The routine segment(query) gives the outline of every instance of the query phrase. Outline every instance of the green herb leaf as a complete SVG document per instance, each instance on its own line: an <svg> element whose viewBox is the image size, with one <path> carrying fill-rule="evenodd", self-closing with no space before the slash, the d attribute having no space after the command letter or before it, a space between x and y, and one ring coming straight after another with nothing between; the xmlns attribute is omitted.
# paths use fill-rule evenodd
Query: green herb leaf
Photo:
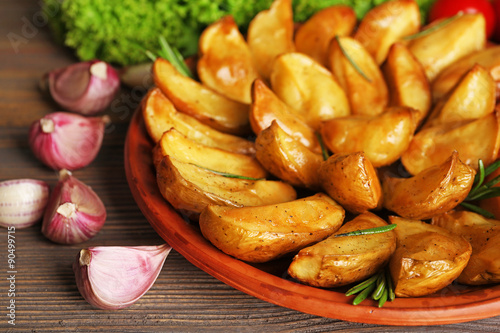
<svg viewBox="0 0 500 333"><path fill-rule="evenodd" d="M462 202L461 205L471 211L484 216L488 218L493 218L495 217L494 214L493 214L486 210L481 208L476 205L465 202Z"/></svg>
<svg viewBox="0 0 500 333"><path fill-rule="evenodd" d="M326 148L322 139L321 135L318 133L316 133L316 136L320 145L320 146L322 153L323 158L325 161L328 160L329 156L330 156L327 149Z"/></svg>
<svg viewBox="0 0 500 333"><path fill-rule="evenodd" d="M376 282L378 278L378 275L375 275L351 288L347 291L345 295L348 296L350 296L358 293L363 290L370 285Z"/></svg>
<svg viewBox="0 0 500 333"><path fill-rule="evenodd" d="M411 40L419 38L430 34L435 31L440 29L444 26L450 23L459 17L463 15L463 13L460 13L456 15L443 20L427 29L421 31L415 34L403 37L404 40Z"/></svg>
<svg viewBox="0 0 500 333"><path fill-rule="evenodd" d="M353 299L353 305L358 305L368 297L371 296L372 300L378 301L378 307L382 307L386 302L388 300L392 302L395 298L391 276L388 268L385 268L369 278L348 290L345 295L350 296L355 294L359 294Z"/></svg>
<svg viewBox="0 0 500 333"><path fill-rule="evenodd" d="M489 181L484 183L486 177L496 171L500 166L500 160L485 168L482 160L478 160L478 172L475 177L473 186L467 197L461 204L464 207L474 212L482 215L488 218L494 218L495 215L470 202L492 198L500 196L500 187L493 187L500 182L500 175Z"/></svg>
<svg viewBox="0 0 500 333"><path fill-rule="evenodd" d="M218 171L207 168L199 165L193 164L194 165L198 167L211 172L228 178L232 178L248 180L256 181L260 180L264 180L266 178L258 178L243 176L229 173L223 172Z"/></svg>
<svg viewBox="0 0 500 333"><path fill-rule="evenodd" d="M397 224L391 224L385 226L370 228L368 229L358 230L346 233L338 234L333 237L359 236L360 235L366 235L382 233L391 231L397 227Z"/></svg>
<svg viewBox="0 0 500 333"><path fill-rule="evenodd" d="M194 79L194 75L186 64L183 57L180 52L176 49L171 47L167 40L162 36L159 37L160 50L157 55L149 50L144 50L146 56L154 62L158 57L163 58L167 60L183 75Z"/></svg>
<svg viewBox="0 0 500 333"><path fill-rule="evenodd" d="M371 80L361 69L354 61L345 50L342 46L340 39L338 35L336 35L335 38L343 55L344 55L349 62L354 68L366 81L371 82L373 82Z"/></svg>

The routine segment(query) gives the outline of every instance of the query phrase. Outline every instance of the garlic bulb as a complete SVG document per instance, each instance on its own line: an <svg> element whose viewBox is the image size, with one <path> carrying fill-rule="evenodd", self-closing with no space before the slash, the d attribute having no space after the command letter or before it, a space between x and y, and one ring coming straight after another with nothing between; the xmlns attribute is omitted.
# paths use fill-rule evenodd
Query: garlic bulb
<svg viewBox="0 0 500 333"><path fill-rule="evenodd" d="M32 150L36 157L49 167L58 170L62 169L75 170L86 166L94 160L98 153L101 147L106 123L110 121L108 116L100 117L86 117L72 113L62 112L54 112L33 123L29 132L29 142Z"/></svg>
<svg viewBox="0 0 500 333"><path fill-rule="evenodd" d="M116 95L119 89L120 83L118 72L112 67L103 61L95 60L92 61L82 62L52 71L44 75L41 82L41 86L42 90L47 90L55 101L63 108L67 110L80 113L84 115L93 115L102 111L108 107Z"/></svg>
<svg viewBox="0 0 500 333"><path fill-rule="evenodd" d="M28 227L39 221L43 215L44 211L49 199L49 185L43 181L31 179L17 179L0 182L0 226L7 227L13 226L20 229Z"/></svg>
<svg viewBox="0 0 500 333"><path fill-rule="evenodd" d="M87 240L95 236L103 226L106 219L106 210L104 205L96 193L88 186L74 177L68 170L61 170L59 180L50 197L48 205L42 223L42 233L49 239L57 243L66 244L76 244Z"/></svg>
<svg viewBox="0 0 500 333"><path fill-rule="evenodd" d="M91 247L80 251L73 265L77 286L81 294L91 305L103 309L119 309L132 305L149 290L156 280L171 249L167 243L159 246L148 246L126 247L115 246Z"/></svg>

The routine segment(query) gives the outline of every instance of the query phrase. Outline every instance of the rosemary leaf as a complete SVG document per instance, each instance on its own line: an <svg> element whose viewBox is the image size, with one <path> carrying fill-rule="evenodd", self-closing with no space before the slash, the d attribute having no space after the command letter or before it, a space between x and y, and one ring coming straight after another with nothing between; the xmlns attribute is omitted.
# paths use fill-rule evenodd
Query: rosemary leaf
<svg viewBox="0 0 500 333"><path fill-rule="evenodd" d="M494 214L490 213L490 212L479 207L473 204L468 203L466 202L462 202L461 205L466 208L476 213L484 216L488 218L493 218L495 217Z"/></svg>
<svg viewBox="0 0 500 333"><path fill-rule="evenodd" d="M385 270L385 275L387 287L386 288L388 292L388 299L389 301L393 301L394 300L396 296L395 295L392 279L390 272L390 271L387 267Z"/></svg>
<svg viewBox="0 0 500 333"><path fill-rule="evenodd" d="M376 284L374 283L376 282L378 277L377 275L373 275L373 276L366 280L351 288L347 291L345 295L348 296L350 296L356 294L361 291L365 289L372 284Z"/></svg>
<svg viewBox="0 0 500 333"><path fill-rule="evenodd" d="M369 285L369 286L359 293L353 301L352 305L358 305L363 301L372 293L376 286L375 282Z"/></svg>
<svg viewBox="0 0 500 333"><path fill-rule="evenodd" d="M480 188L484 181L485 177L485 173L484 164L482 160L480 158L478 161L478 166L479 170L478 174L476 174L474 181L476 184L472 190L471 189L470 193L474 193Z"/></svg>
<svg viewBox="0 0 500 333"><path fill-rule="evenodd" d="M328 151L325 146L321 136L319 133L316 133L316 136L320 145L322 153L323 158L325 161L329 158L329 154Z"/></svg>
<svg viewBox="0 0 500 333"><path fill-rule="evenodd" d="M448 18L434 25L427 29L421 31L415 34L403 37L403 40L411 40L426 36L437 30L441 29L444 26L450 23L459 17L463 15L463 13L460 13L456 15Z"/></svg>
<svg viewBox="0 0 500 333"><path fill-rule="evenodd" d="M205 170L209 171L214 173L228 178L232 178L249 180L256 181L260 180L264 180L266 178L256 178L238 175L233 174L214 170L195 164L192 165L194 165Z"/></svg>
<svg viewBox="0 0 500 333"><path fill-rule="evenodd" d="M349 62L360 75L367 81L371 83L372 82L371 80L361 69L354 61L345 50L344 48L343 48L338 35L336 35L335 38L343 55L344 55Z"/></svg>
<svg viewBox="0 0 500 333"><path fill-rule="evenodd" d="M375 300L379 300L386 289L386 286L385 275L384 271L382 271L378 274L377 285L377 286L375 290L372 295L372 298Z"/></svg>
<svg viewBox="0 0 500 333"><path fill-rule="evenodd" d="M497 161L490 165L485 169L485 177L486 177L495 171L500 167L500 160L497 160Z"/></svg>
<svg viewBox="0 0 500 333"><path fill-rule="evenodd" d="M190 70L185 63L183 57L177 49L172 48L163 36L159 36L159 40L161 48L161 52L160 56L161 56L167 60L181 73L186 76L193 78L193 76Z"/></svg>
<svg viewBox="0 0 500 333"><path fill-rule="evenodd" d="M382 233L390 231L396 228L397 224L391 224L385 226L377 227L349 232L335 235L334 237L357 236L362 235L366 235Z"/></svg>

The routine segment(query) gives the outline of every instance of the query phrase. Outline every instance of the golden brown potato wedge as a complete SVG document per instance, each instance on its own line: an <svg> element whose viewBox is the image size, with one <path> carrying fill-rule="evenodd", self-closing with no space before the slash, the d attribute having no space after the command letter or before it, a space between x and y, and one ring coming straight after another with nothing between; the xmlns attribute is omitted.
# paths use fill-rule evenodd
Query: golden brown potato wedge
<svg viewBox="0 0 500 333"><path fill-rule="evenodd" d="M457 152L453 152L445 162L439 165L433 166L410 178L402 178L394 177L386 173L382 178L383 198L383 206L387 209L394 212L403 217L413 219L419 219L423 220L431 218L436 215L444 213L454 208L458 205L466 198L472 187L475 175L475 171L467 165L461 162Z"/></svg>
<svg viewBox="0 0 500 333"><path fill-rule="evenodd" d="M147 131L152 139L155 143L159 141L165 131L174 128L183 134L187 137L204 145L242 154L251 155L255 154L255 148L253 142L240 137L220 132L188 115L177 111L168 98L163 94L159 88L153 88L143 100L142 105L143 117Z"/></svg>
<svg viewBox="0 0 500 333"><path fill-rule="evenodd" d="M376 115L382 113L385 109L388 103L388 88L379 67L373 58L359 42L350 37L340 37L337 39L333 39L330 45L328 57L328 66L336 77L346 93L350 102L351 110L351 114L372 115ZM353 66L352 62L356 64L363 74L363 75Z"/></svg>
<svg viewBox="0 0 500 333"><path fill-rule="evenodd" d="M420 124L427 115L431 107L431 95L430 86L424 70L422 66L405 45L401 43L394 43L389 50L386 62L383 66L383 72L389 88L390 99L389 106L407 106L419 111L417 118L417 123Z"/></svg>
<svg viewBox="0 0 500 333"><path fill-rule="evenodd" d="M412 35L419 31L421 22L420 15L420 10L417 4L414 0L395 0L386 2L376 6L367 13L362 20L354 36L374 58L379 65L385 61L391 45L405 36Z"/></svg>
<svg viewBox="0 0 500 333"><path fill-rule="evenodd" d="M453 234L443 228L425 223L420 221L391 216L390 223L398 225L394 230L397 236L397 247L391 258L389 265L394 286L394 290L397 297L415 297L429 295L446 287L458 277L467 264L472 251L469 243L461 237Z"/></svg>
<svg viewBox="0 0 500 333"><path fill-rule="evenodd" d="M424 128L434 126L442 123L449 122L478 119L491 113L494 111L496 102L496 89L494 80L486 69L479 65L475 65L458 83L456 87L444 98L437 103L425 123Z"/></svg>
<svg viewBox="0 0 500 333"><path fill-rule="evenodd" d="M478 160L481 159L485 165L489 165L497 158L500 145L500 114L496 112L476 120L459 122L445 123L421 130L414 136L408 148L401 156L401 160L407 171L414 175L430 167L441 164L454 151L458 151L462 161L477 171L478 165Z"/></svg>
<svg viewBox="0 0 500 333"><path fill-rule="evenodd" d="M350 107L346 94L333 75L325 68L306 55L296 52L279 55L275 60L270 79L272 89L278 97L290 107L299 112L308 125L314 129L318 129L322 121L338 117L350 115Z"/></svg>
<svg viewBox="0 0 500 333"><path fill-rule="evenodd" d="M300 142L305 146L314 152L321 153L321 148L313 129L303 121L299 114L289 107L275 95L273 91L261 80L257 78L252 87L252 101L250 112L250 122L252 130L258 135L262 131L271 125L274 119L282 129L288 134Z"/></svg>
<svg viewBox="0 0 500 333"><path fill-rule="evenodd" d="M210 204L230 206L235 207L264 205L290 201L296 199L296 192L292 186L280 181L258 180L251 180L226 177L189 163L183 163L172 157L167 155L160 162L157 169L157 181L161 194L174 208L180 210L191 218L196 218L203 208Z"/></svg>
<svg viewBox="0 0 500 333"><path fill-rule="evenodd" d="M243 104L229 99L209 89L198 82L181 74L165 59L158 58L153 65L153 75L155 83L170 100L179 111L186 113L196 118L200 121L220 131L233 134L243 134L248 133L249 128L248 123L248 105Z"/></svg>
<svg viewBox="0 0 500 333"><path fill-rule="evenodd" d="M234 20L231 16L226 16L207 27L200 36L199 43L199 59L197 65L198 76L203 84L223 95L236 101L247 104L251 104L251 86L253 82L258 76L257 71L254 66L251 54L248 46L244 38L240 32Z"/></svg>
<svg viewBox="0 0 500 333"><path fill-rule="evenodd" d="M396 247L396 240L394 231L368 235L335 237L335 235L360 230L383 226L388 224L379 217L369 212L357 216L355 219L346 223L334 234L323 241L301 250L294 258L288 269L290 275L301 282L312 286L328 288L342 286L364 279L374 274L387 263Z"/></svg>
<svg viewBox="0 0 500 333"><path fill-rule="evenodd" d="M382 191L380 182L376 171L370 161L365 157L365 153L360 152L349 154L336 154L329 157L327 161L323 162L319 171L319 179L324 191L340 204L347 210L353 213L363 213L369 210L380 208L382 203Z"/></svg>
<svg viewBox="0 0 500 333"><path fill-rule="evenodd" d="M485 18L480 14L465 14L456 18L438 29L414 39L409 43L409 49L422 64L428 78L431 82L446 68L459 59L473 52L483 49L486 43L485 28Z"/></svg>
<svg viewBox="0 0 500 333"><path fill-rule="evenodd" d="M295 48L293 38L294 26L291 0L274 0L269 10L265 10L258 13L252 20L249 25L247 35L247 40L253 59L255 65L262 78L267 79L269 78L275 57L283 53L293 52Z"/></svg>
<svg viewBox="0 0 500 333"><path fill-rule="evenodd" d="M458 278L457 281L464 284L475 285L479 285L500 282L500 221L486 218L484 216L468 211L452 211L433 218L432 224L437 225L446 229L454 234L461 236L467 240L472 246L472 254L467 265Z"/></svg>
<svg viewBox="0 0 500 333"><path fill-rule="evenodd" d="M295 33L295 47L297 51L308 55L322 65L327 67L327 56L329 43L336 35L341 36L347 36L351 35L357 23L356 13L351 7L344 5L334 5L325 8L317 12L312 16L297 29Z"/></svg>
<svg viewBox="0 0 500 333"><path fill-rule="evenodd" d="M378 167L391 164L396 161L407 148L412 139L415 128L415 114L418 112L406 107L392 107L382 114L375 116L351 116L333 119L323 123L321 130L321 134L323 141L330 151L337 154L352 153L363 151L374 167Z"/></svg>
<svg viewBox="0 0 500 333"><path fill-rule="evenodd" d="M268 176L267 172L254 157L242 154L234 153L222 150L223 149L209 147L198 143L188 138L179 132L174 127L164 133L161 139L153 150L153 160L156 167L166 155L176 158L180 162L193 164L211 170L241 176L255 178L265 178Z"/></svg>
<svg viewBox="0 0 500 333"><path fill-rule="evenodd" d="M497 88L497 95L500 82L500 46L492 46L472 53L460 59L453 63L441 72L441 74L436 78L432 84L432 92L434 101L437 101L449 93L458 82L474 65L478 64L487 69L495 81Z"/></svg>
<svg viewBox="0 0 500 333"><path fill-rule="evenodd" d="M241 260L256 263L266 262L298 250L324 239L336 231L341 226L344 219L344 209L325 194L319 193L316 195L284 203L254 207L248 207L238 208L210 205L203 210L200 216L199 224L202 233L211 243L224 252Z"/></svg>
<svg viewBox="0 0 500 333"><path fill-rule="evenodd" d="M313 152L306 147L283 130L275 120L269 127L260 132L255 141L256 151L256 157L265 168L271 173L280 179L294 186L304 187L314 189L319 189L318 170L323 160L321 155Z"/></svg>

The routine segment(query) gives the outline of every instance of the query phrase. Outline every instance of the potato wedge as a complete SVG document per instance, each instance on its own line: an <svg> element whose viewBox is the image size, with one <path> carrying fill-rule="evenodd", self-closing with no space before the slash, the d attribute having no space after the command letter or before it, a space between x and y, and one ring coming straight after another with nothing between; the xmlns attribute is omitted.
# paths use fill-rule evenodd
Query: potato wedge
<svg viewBox="0 0 500 333"><path fill-rule="evenodd" d="M346 93L350 102L351 110L351 114L370 115L378 115L384 111L388 103L388 88L379 67L373 58L359 42L350 37L340 37L337 39L333 39L330 45L328 57L328 66L336 77ZM363 76L353 65L349 59L353 61L366 77Z"/></svg>
<svg viewBox="0 0 500 333"><path fill-rule="evenodd" d="M394 230L397 237L397 247L391 258L389 265L395 293L397 297L418 297L432 294L446 287L458 277L467 264L472 250L470 244L464 239L451 233L443 228L416 220L411 220L399 217L391 216L390 223L398 225Z"/></svg>
<svg viewBox="0 0 500 333"><path fill-rule="evenodd" d="M389 50L386 62L382 67L385 78L389 88L390 99L389 106L406 106L419 111L417 117L417 123L421 124L427 115L431 107L431 95L430 86L424 70L422 66L405 45L401 43L394 43Z"/></svg>
<svg viewBox="0 0 500 333"><path fill-rule="evenodd" d="M319 187L318 170L323 160L321 155L313 152L307 148L301 143L285 132L275 120L269 127L260 132L255 141L256 151L256 158L268 171L280 179L294 186L318 189Z"/></svg>
<svg viewBox="0 0 500 333"><path fill-rule="evenodd" d="M319 170L319 177L323 190L347 210L356 214L367 212L368 210L380 208L382 203L382 191L380 182L376 171L370 161L365 157L365 153L360 152L349 154L336 154L329 157L327 161L323 162Z"/></svg>
<svg viewBox="0 0 500 333"><path fill-rule="evenodd" d="M473 285L480 285L500 282L500 221L486 218L481 215L468 211L452 211L433 218L432 224L442 227L455 234L463 237L472 245L472 254L467 265L458 278L457 281L464 284Z"/></svg>
<svg viewBox="0 0 500 333"><path fill-rule="evenodd" d="M442 71L432 84L432 93L434 101L436 101L447 95L464 75L476 64L480 65L487 69L495 81L497 89L497 95L499 94L500 76L500 46L493 46L472 53L456 61Z"/></svg>
<svg viewBox="0 0 500 333"><path fill-rule="evenodd" d="M484 48L486 43L485 28L485 18L480 14L465 14L460 16L436 30L412 40L409 44L409 49L422 64L428 78L431 82L446 68L461 58Z"/></svg>
<svg viewBox="0 0 500 333"><path fill-rule="evenodd" d="M201 211L209 204L222 205L235 207L264 205L290 201L296 199L296 192L292 186L280 181L258 180L250 180L235 178L228 178L192 164L181 162L173 157L166 155L159 164L157 171L157 183L163 197L174 207L191 218L196 219Z"/></svg>
<svg viewBox="0 0 500 333"><path fill-rule="evenodd" d="M419 131L413 138L408 149L401 155L401 160L408 172L414 175L430 167L441 164L454 151L458 151L460 155L461 160L466 164L477 170L479 159L483 160L485 165L489 165L497 158L500 145L500 114L496 112L476 120L459 122L445 123Z"/></svg>
<svg viewBox="0 0 500 333"><path fill-rule="evenodd" d="M374 58L377 64L382 64L385 60L392 44L393 44L405 36L412 35L419 31L421 21L420 14L420 10L417 4L414 0L396 0L385 2L376 6L367 13L361 21L357 30L353 38L360 42L365 48Z"/></svg>
<svg viewBox="0 0 500 333"><path fill-rule="evenodd" d="M322 121L338 117L346 116L350 114L350 107L346 94L333 75L325 68L306 55L296 52L279 55L275 60L270 79L272 89L278 97L290 107L299 112L308 125L314 129L318 129Z"/></svg>
<svg viewBox="0 0 500 333"><path fill-rule="evenodd" d="M153 150L153 163L157 167L166 154L175 158L180 162L193 164L208 169L220 172L247 177L256 178L266 178L269 174L260 164L255 157L226 151L218 148L214 148L203 145L191 140L179 132L174 127L164 133L161 139Z"/></svg>
<svg viewBox="0 0 500 333"><path fill-rule="evenodd" d="M201 213L199 223L201 232L211 243L224 252L241 260L256 263L266 262L283 256L291 252L295 252L309 245L324 239L336 231L341 226L344 219L344 209L325 194L319 193L313 196L285 203L253 207L236 208L212 205L207 206Z"/></svg>
<svg viewBox="0 0 500 333"><path fill-rule="evenodd" d="M177 111L168 98L163 94L159 88L153 88L142 101L142 109L145 126L153 142L157 143L161 138L164 132L172 128L174 128L187 137L197 142L207 146L218 148L236 153L251 155L255 154L255 148L253 142L240 137L220 132L188 115Z"/></svg>
<svg viewBox="0 0 500 333"><path fill-rule="evenodd" d="M254 80L258 77L249 48L244 38L240 32L232 16L226 16L205 28L199 39L199 59L197 65L198 76L203 84L221 94L240 103L251 104L251 86Z"/></svg>
<svg viewBox="0 0 500 333"><path fill-rule="evenodd" d="M337 234L383 226L388 224L379 217L369 212L360 215L345 224L334 234L323 241L301 250L294 258L287 272L294 278L303 283L317 287L329 288L342 286L362 280L374 274L387 263L396 247L396 240L394 231L370 235L335 237Z"/></svg>
<svg viewBox="0 0 500 333"><path fill-rule="evenodd" d="M352 153L363 151L374 167L378 167L390 164L398 160L402 153L405 152L412 139L415 128L415 114L418 112L406 107L392 107L382 114L375 116L361 116L361 115L338 118L323 122L321 129L321 134L323 141L330 151L337 154Z"/></svg>
<svg viewBox="0 0 500 333"><path fill-rule="evenodd" d="M391 176L387 173L382 177L383 201L383 206L387 209L396 213L401 216L406 218L423 220L431 218L436 215L444 213L454 208L458 205L466 198L472 187L475 175L475 171L467 165L461 162L457 152L453 152L445 162L439 165L433 166L410 178L399 178Z"/></svg>
<svg viewBox="0 0 500 333"><path fill-rule="evenodd" d="M295 48L293 40L294 26L291 0L274 0L269 10L265 10L258 13L250 22L247 33L247 40L253 59L255 65L262 78L268 79L270 75L275 57L283 53L293 52Z"/></svg>
<svg viewBox="0 0 500 333"><path fill-rule="evenodd" d="M194 117L200 121L222 132L234 134L245 134L249 132L248 115L248 105L233 101L209 89L198 82L181 74L166 60L158 57L153 66L153 75L155 83L170 100L179 111L186 113Z"/></svg>
<svg viewBox="0 0 500 333"><path fill-rule="evenodd" d="M321 153L321 148L317 138L313 129L303 121L299 114L289 107L275 95L273 91L261 80L257 78L252 87L252 101L250 112L250 121L251 127L256 135L271 125L274 119L282 129L288 134L300 142L305 146L314 152Z"/></svg>
<svg viewBox="0 0 500 333"><path fill-rule="evenodd" d="M444 98L437 103L425 123L424 128L434 126L442 123L449 122L478 119L491 113L494 111L496 102L496 88L494 80L486 69L479 65L475 65L458 83L456 87Z"/></svg>
<svg viewBox="0 0 500 333"><path fill-rule="evenodd" d="M327 67L327 58L329 43L336 35L341 36L347 36L351 35L357 23L356 13L351 7L344 5L334 5L325 8L317 12L301 25L295 32L295 45L296 51L306 54L315 60L320 64Z"/></svg>

